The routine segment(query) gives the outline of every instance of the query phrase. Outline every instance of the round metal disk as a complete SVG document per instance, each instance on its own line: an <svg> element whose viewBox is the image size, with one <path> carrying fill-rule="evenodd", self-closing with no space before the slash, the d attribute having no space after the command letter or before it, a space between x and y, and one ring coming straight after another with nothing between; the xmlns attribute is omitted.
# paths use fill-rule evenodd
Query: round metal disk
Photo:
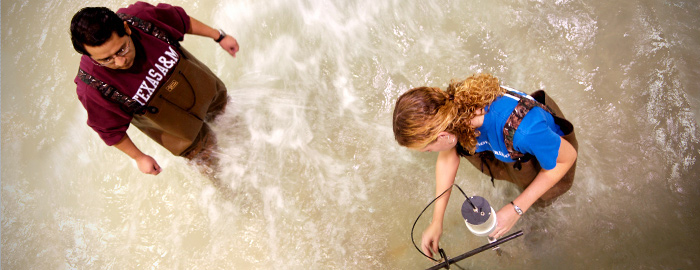
<svg viewBox="0 0 700 270"><path fill-rule="evenodd" d="M487 221L490 217L491 213L491 208L489 203L483 197L477 196L473 196L469 199L477 209L475 212L471 204L466 199L464 202L461 209L462 215L466 222L473 225L478 225L482 224Z"/></svg>

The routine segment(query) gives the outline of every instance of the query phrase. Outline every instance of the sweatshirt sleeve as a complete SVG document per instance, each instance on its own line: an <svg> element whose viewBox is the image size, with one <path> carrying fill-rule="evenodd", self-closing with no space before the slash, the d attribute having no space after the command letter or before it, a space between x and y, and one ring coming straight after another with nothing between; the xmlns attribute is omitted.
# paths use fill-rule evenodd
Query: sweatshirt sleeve
<svg viewBox="0 0 700 270"><path fill-rule="evenodd" d="M118 105L103 98L98 90L91 87L76 77L75 82L77 86L77 90L78 98L87 112L87 125L93 129L107 145L111 146L117 143L126 135L126 131L130 124L132 117L121 109Z"/></svg>
<svg viewBox="0 0 700 270"><path fill-rule="evenodd" d="M132 15L155 24L160 29L169 33L174 38L179 41L183 40L185 35L190 29L191 25L189 16L182 7L161 3L155 6L151 5L151 4L139 1L125 8L119 9L116 13L123 13Z"/></svg>

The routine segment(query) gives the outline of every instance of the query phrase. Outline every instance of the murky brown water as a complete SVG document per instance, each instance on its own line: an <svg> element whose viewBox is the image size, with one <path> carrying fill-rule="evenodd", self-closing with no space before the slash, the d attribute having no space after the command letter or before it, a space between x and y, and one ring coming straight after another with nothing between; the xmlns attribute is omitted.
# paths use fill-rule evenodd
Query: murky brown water
<svg viewBox="0 0 700 270"><path fill-rule="evenodd" d="M194 17L232 33L242 45L238 58L230 59L209 39L190 37L183 44L222 77L234 102L215 126L222 146L222 170L217 175L225 185L217 186L180 158L172 157L137 131L129 131L140 147L157 158L165 171L156 177L141 175L127 156L107 146L85 125L86 115L76 97L73 81L79 58L70 45L68 29L71 16L83 5L104 5L116 9L129 1L7 1L2 1L1 107L2 115L1 267L9 269L422 269L433 265L412 247L409 233L415 217L434 196L434 154L412 152L394 143L390 117L396 97L409 88L424 85L444 87L451 78L462 78L476 72L492 72L508 85L529 92L544 87L576 126L580 149L576 182L571 191L546 210L531 211L514 227L526 235L503 245L504 255L498 258L491 250L458 263L468 269L693 269L700 267L699 157L700 71L700 4L695 1L393 1L253 1L249 0L175 1ZM494 189L487 178L463 162L456 181L467 193L483 196L498 208L518 195L514 187L499 181ZM459 213L460 196L452 196L441 245L452 258L487 242L467 232ZM429 220L419 221L417 236Z"/></svg>

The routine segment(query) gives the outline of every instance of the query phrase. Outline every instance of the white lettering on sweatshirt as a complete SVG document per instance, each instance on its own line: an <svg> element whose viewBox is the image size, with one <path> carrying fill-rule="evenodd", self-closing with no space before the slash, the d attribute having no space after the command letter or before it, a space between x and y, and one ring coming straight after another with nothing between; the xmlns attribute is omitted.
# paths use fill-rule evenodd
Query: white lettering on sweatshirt
<svg viewBox="0 0 700 270"><path fill-rule="evenodd" d="M142 105L146 105L148 101L159 85L161 81L165 78L170 70L175 66L179 59L179 55L171 45L168 51L164 51L163 55L157 58L157 62L148 70L146 78L142 82L137 92L132 98Z"/></svg>

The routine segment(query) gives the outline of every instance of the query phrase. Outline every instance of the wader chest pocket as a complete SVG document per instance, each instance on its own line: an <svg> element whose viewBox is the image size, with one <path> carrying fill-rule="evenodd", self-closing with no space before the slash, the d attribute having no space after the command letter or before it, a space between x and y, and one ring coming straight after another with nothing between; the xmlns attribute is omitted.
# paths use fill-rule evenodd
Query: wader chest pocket
<svg viewBox="0 0 700 270"><path fill-rule="evenodd" d="M172 74L170 79L163 85L161 90L166 90L164 91L159 91L158 97L179 108L185 111L189 111L195 106L196 102L196 95L193 89L186 79L181 73L176 71Z"/></svg>

